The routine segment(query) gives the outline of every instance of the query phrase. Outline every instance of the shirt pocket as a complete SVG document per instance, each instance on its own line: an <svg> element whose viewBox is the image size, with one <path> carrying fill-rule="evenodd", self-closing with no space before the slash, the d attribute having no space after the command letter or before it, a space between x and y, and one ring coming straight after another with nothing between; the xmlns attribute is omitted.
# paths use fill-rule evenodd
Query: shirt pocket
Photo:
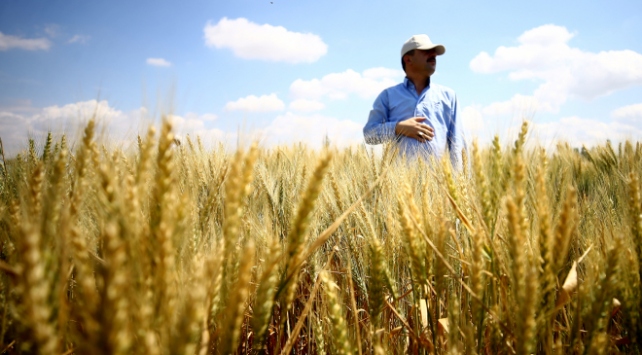
<svg viewBox="0 0 642 355"><path fill-rule="evenodd" d="M428 101L424 101L418 108L422 114L421 116L423 116L433 120L436 118L441 116L442 105L439 101L434 102Z"/></svg>

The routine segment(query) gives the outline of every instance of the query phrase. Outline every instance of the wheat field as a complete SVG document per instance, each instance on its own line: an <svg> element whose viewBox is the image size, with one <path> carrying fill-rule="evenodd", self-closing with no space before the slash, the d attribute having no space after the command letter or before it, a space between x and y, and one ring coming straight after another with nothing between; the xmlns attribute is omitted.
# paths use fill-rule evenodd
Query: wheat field
<svg viewBox="0 0 642 355"><path fill-rule="evenodd" d="M88 122L81 141L70 143L65 136L29 143L29 149L12 159L2 159L0 182L0 350L2 354L511 354L639 353L642 349L641 295L642 249L642 144L634 142L577 149L563 143L547 150L527 143L528 123L511 145L502 145L498 136L488 148L472 144L464 158L463 171L453 170L448 162L403 162L389 145L381 155L361 148L311 150L301 145L228 151L221 146L206 150L199 139L175 140L169 121L139 137L135 150L112 148L97 138L94 120Z"/></svg>

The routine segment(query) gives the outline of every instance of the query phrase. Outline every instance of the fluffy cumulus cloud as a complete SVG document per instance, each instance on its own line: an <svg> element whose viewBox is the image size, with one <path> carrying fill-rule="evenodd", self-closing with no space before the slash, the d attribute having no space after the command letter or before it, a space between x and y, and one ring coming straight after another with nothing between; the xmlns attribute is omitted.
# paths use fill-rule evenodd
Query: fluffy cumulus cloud
<svg viewBox="0 0 642 355"><path fill-rule="evenodd" d="M483 120L483 116L480 111L478 107L468 106L463 109L460 113L460 117L463 121L463 125L465 129L470 132L478 132L483 129L484 124Z"/></svg>
<svg viewBox="0 0 642 355"><path fill-rule="evenodd" d="M565 117L556 122L542 123L536 123L533 128L532 137L536 143L553 148L555 143L561 141L569 142L572 146L577 147L584 145L589 146L603 144L608 140L615 142L622 142L628 140L633 140L642 135L642 127L628 124L617 121L605 122L593 119L584 118L576 116Z"/></svg>
<svg viewBox="0 0 642 355"><path fill-rule="evenodd" d="M82 131L89 119L96 118L98 136L103 142L122 147L126 149L135 145L137 134L144 134L151 124L159 125L149 114L145 108L141 108L127 112L122 111L110 106L107 101L89 100L60 106L56 105L38 109L24 110L20 112L12 112L8 110L0 110L0 129L2 141L7 155L11 157L27 147L27 137L33 138L38 142L42 142L47 133L51 132L57 137L66 134L71 143L79 140L82 136ZM203 140L213 144L219 141L229 143L234 141L235 134L230 135L216 129L207 128L205 123L217 119L214 114L204 114L188 113L183 116L173 115L169 116L174 126L174 131L180 135L202 136Z"/></svg>
<svg viewBox="0 0 642 355"><path fill-rule="evenodd" d="M34 51L37 50L47 50L51 47L52 43L48 39L44 38L35 38L31 39L27 38L23 38L18 36L6 35L0 32L0 51L5 51L13 49L18 49Z"/></svg>
<svg viewBox="0 0 642 355"><path fill-rule="evenodd" d="M105 120L108 122L116 120L122 117L122 112L110 106L106 100L99 101L95 100L86 101L69 104L62 106L51 106L43 108L39 114L34 115L31 119L32 122L38 122L43 123L58 120L69 120L78 121L87 120L94 117L100 120Z"/></svg>
<svg viewBox="0 0 642 355"><path fill-rule="evenodd" d="M294 111L304 111L302 112L318 111L324 109L325 105L321 102L313 100L302 99L298 99L293 101L289 104L289 108Z"/></svg>
<svg viewBox="0 0 642 355"><path fill-rule="evenodd" d="M502 144L512 145L520 130L523 118L530 121L528 144L542 146L548 149L554 149L558 142L569 142L573 147L590 146L603 144L608 140L615 142L622 142L628 140L638 140L642 135L642 111L640 116L628 116L630 109L626 107L612 111L612 119L607 121L576 116L565 116L558 120L545 122L525 116L515 116L509 119L495 120L483 116L479 106L470 106L463 109L461 113L468 140L477 139L485 144L490 143L494 135L498 135ZM640 117L636 119L629 119L629 117ZM623 113L627 116L618 116Z"/></svg>
<svg viewBox="0 0 642 355"><path fill-rule="evenodd" d="M349 95L353 94L366 99L371 99L375 97L384 89L399 83L404 74L402 70L398 70L386 68L372 68L359 73L351 69L338 73L331 73L324 76L320 79L316 79L308 80L298 79L293 82L290 87L290 93L296 99L319 100L323 98L334 99L346 99Z"/></svg>
<svg viewBox="0 0 642 355"><path fill-rule="evenodd" d="M303 33L290 31L281 26L275 26L268 24L256 24L244 18L230 19L225 17L215 24L208 22L203 29L206 46L219 49L228 48L238 57L245 59L250 59L294 63L309 63L314 62L327 53L327 46L319 36L311 33Z"/></svg>
<svg viewBox="0 0 642 355"><path fill-rule="evenodd" d="M290 144L296 142L302 142L314 148L318 148L322 146L324 141L327 137L332 145L339 147L345 147L363 142L362 129L364 125L350 120L340 120L336 118L317 114L303 115L288 112L283 115L279 115L276 119L271 122L269 126L264 129L257 132L259 139L265 144L269 146L283 144Z"/></svg>
<svg viewBox="0 0 642 355"><path fill-rule="evenodd" d="M31 133L27 125L26 118L22 115L16 113L5 111L0 111L0 138L2 141L3 148L7 157L13 156L15 154L19 151L21 147L26 146L26 138L27 134Z"/></svg>
<svg viewBox="0 0 642 355"><path fill-rule="evenodd" d="M216 114L206 113L208 114L199 114L191 112L185 114L185 119L197 120L205 122L212 122L219 118Z"/></svg>
<svg viewBox="0 0 642 355"><path fill-rule="evenodd" d="M492 55L486 52L479 53L470 63L470 68L476 73L491 73L508 72L509 80L529 80L540 82L540 86L529 96L517 95L511 99L487 108L488 113L505 113L526 108L542 112L557 112L570 96L589 100L629 87L642 84L642 54L629 50L609 50L597 52L584 51L569 45L570 40L576 35L564 27L549 24L526 31L518 39L518 46L499 46Z"/></svg>
<svg viewBox="0 0 642 355"><path fill-rule="evenodd" d="M284 102L279 99L276 94L272 93L273 94L260 96L250 95L248 96L226 104L224 108L227 111L242 111L255 113L259 112L282 111L285 107Z"/></svg>
<svg viewBox="0 0 642 355"><path fill-rule="evenodd" d="M506 103L495 103L486 107L477 104L464 107L459 111L459 117L462 121L466 138L469 141L476 139L485 144L490 143L493 139L495 135L499 135L502 142L508 142L514 139L519 131L523 119L529 120L533 117L532 112L528 114L528 110L523 110L515 112L510 112L511 108L507 107ZM495 107L510 114L500 119L496 116ZM488 114L489 111L493 111L493 114Z"/></svg>
<svg viewBox="0 0 642 355"><path fill-rule="evenodd" d="M182 141L186 140L188 136L195 141L195 137L199 137L205 149L209 149L218 143L222 143L228 147L233 147L236 140L237 134L223 131L215 128L207 128L205 123L217 119L216 115L210 114L204 114L188 113L182 116L180 115L169 115L168 117L173 127L173 131L178 139Z"/></svg>
<svg viewBox="0 0 642 355"><path fill-rule="evenodd" d="M107 101L90 100L59 106L53 106L21 112L0 111L0 130L7 154L14 154L25 147L27 142L27 137L31 137L40 142L49 131L58 136L65 134L72 141L79 139L85 124L93 117L99 124L101 134L105 134L105 138L114 137L121 140L131 135L135 128L132 123L139 122L146 117L146 110L142 109L126 112L121 111L109 106Z"/></svg>
<svg viewBox="0 0 642 355"><path fill-rule="evenodd" d="M612 118L618 121L632 124L638 127L642 128L642 103L637 103L639 104L635 104L622 107L615 110L610 114Z"/></svg>
<svg viewBox="0 0 642 355"><path fill-rule="evenodd" d="M168 61L162 58L147 58L146 63L149 65L159 67L167 67L171 66L171 62Z"/></svg>

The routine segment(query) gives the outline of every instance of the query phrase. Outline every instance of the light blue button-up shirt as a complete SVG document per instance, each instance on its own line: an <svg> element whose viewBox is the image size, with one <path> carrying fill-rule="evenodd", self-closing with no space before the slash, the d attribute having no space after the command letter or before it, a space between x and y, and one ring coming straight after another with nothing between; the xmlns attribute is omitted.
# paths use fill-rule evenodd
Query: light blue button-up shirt
<svg viewBox="0 0 642 355"><path fill-rule="evenodd" d="M420 156L427 158L432 154L439 160L447 150L454 167L461 167L461 155L466 146L462 124L458 114L457 100L454 91L449 88L428 82L428 86L418 96L414 84L406 77L404 82L384 90L377 98L374 103L367 122L363 130L365 141L369 144L380 144L387 141L397 141L400 153L409 158L414 158ZM434 138L430 141L422 143L413 138L395 134L396 123L414 117L426 117L424 123L434 128Z"/></svg>

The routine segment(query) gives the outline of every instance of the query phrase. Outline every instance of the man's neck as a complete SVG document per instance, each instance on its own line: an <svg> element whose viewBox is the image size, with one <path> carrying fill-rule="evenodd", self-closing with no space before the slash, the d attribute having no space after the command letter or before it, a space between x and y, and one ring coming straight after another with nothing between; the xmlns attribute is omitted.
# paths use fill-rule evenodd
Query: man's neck
<svg viewBox="0 0 642 355"><path fill-rule="evenodd" d="M414 76L408 73L407 77L414 85L418 95L420 95L423 90L430 85L430 77L420 76Z"/></svg>

